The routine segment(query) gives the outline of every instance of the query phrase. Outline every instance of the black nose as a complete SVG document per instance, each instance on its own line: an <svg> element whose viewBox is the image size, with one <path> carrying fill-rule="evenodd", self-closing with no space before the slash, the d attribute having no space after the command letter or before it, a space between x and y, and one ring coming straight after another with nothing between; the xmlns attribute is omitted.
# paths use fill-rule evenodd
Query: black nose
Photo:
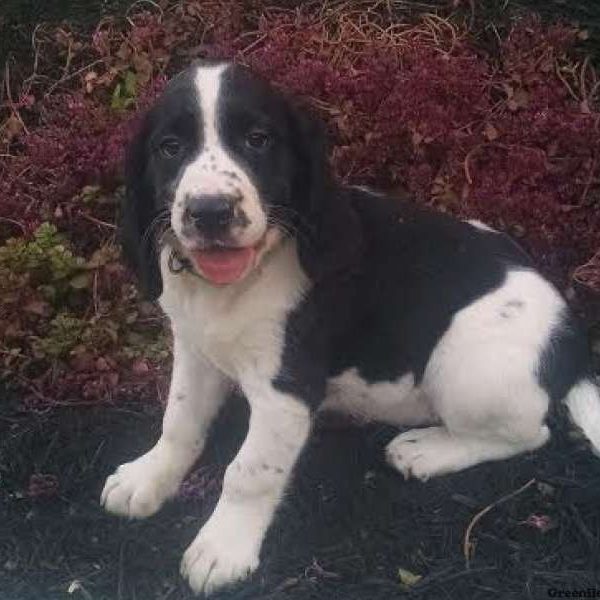
<svg viewBox="0 0 600 600"><path fill-rule="evenodd" d="M195 227L208 234L216 234L225 230L230 226L234 216L234 203L232 198L222 195L204 195L190 198L187 200L187 211L189 218L193 223Z"/></svg>

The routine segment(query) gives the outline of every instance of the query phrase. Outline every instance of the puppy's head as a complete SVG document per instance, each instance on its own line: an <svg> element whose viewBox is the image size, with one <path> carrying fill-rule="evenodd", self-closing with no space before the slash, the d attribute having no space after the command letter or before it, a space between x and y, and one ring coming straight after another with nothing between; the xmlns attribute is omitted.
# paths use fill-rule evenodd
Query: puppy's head
<svg viewBox="0 0 600 600"><path fill-rule="evenodd" d="M127 195L122 214L122 238L125 254L136 271L148 295L153 298L160 295L162 287L158 257L161 243L170 243L183 255L199 275L214 285L231 285L245 278L260 262L265 253L283 236L295 233L308 238L310 226L327 184L327 164L321 126L243 67L223 62L204 62L194 65L171 81L166 90L145 118L140 131L129 149L126 170Z"/></svg>

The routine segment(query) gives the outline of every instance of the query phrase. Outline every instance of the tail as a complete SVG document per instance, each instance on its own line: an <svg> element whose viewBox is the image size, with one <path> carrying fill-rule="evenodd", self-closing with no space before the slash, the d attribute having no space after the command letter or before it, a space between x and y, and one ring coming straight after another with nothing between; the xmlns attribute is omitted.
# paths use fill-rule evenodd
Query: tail
<svg viewBox="0 0 600 600"><path fill-rule="evenodd" d="M600 387L591 379L584 379L571 388L566 398L566 403L572 420L581 430L591 443L594 453L600 456Z"/></svg>

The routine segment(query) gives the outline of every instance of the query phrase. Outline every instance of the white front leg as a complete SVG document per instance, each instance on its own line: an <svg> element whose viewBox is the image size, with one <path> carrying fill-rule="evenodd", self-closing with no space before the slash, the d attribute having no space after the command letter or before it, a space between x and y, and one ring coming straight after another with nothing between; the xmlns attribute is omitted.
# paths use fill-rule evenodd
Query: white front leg
<svg viewBox="0 0 600 600"><path fill-rule="evenodd" d="M237 455L226 471L221 497L212 515L185 553L182 562L182 572L195 592L209 594L219 587L243 578L256 569L259 563L259 554L263 539L282 498L296 461L309 435L311 417L309 409L293 397L266 385L264 390L245 390L251 409L249 429L246 439Z"/></svg>
<svg viewBox="0 0 600 600"><path fill-rule="evenodd" d="M135 461L121 465L114 474L108 477L101 496L101 503L107 511L120 515L142 518L154 514L167 499L175 495L184 477L204 448L208 431L226 396L228 385L222 374L201 356L193 352L179 337L175 335L173 371L168 400L163 420L162 435L154 447Z"/></svg>

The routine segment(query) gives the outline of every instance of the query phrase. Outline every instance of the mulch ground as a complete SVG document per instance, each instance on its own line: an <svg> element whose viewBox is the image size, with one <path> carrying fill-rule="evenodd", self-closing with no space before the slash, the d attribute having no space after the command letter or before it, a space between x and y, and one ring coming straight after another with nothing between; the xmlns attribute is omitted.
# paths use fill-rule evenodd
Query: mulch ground
<svg viewBox="0 0 600 600"><path fill-rule="evenodd" d="M343 427L325 422L319 427L263 548L262 566L251 580L216 596L223 599L320 599L369 600L396 598L434 599L549 598L552 593L600 587L600 461L569 435L562 435L541 451L503 462L485 465L425 483L407 481L382 463L382 449L395 431L385 427ZM203 498L188 490L149 520L132 522L105 515L97 502L105 478L117 464L134 458L153 443L161 421L156 407L138 403L125 406L55 409L45 414L22 413L16 398L0 404L0 515L0 599L5 600L103 599L118 600L184 599L192 597L178 574L179 559L214 506L218 490L210 485ZM246 416L243 401L233 398L216 426L203 464L225 465L243 436ZM473 556L468 569L463 552L466 531L476 514L489 505L495 505L472 527ZM501 500L535 478L535 482L510 499Z"/></svg>

